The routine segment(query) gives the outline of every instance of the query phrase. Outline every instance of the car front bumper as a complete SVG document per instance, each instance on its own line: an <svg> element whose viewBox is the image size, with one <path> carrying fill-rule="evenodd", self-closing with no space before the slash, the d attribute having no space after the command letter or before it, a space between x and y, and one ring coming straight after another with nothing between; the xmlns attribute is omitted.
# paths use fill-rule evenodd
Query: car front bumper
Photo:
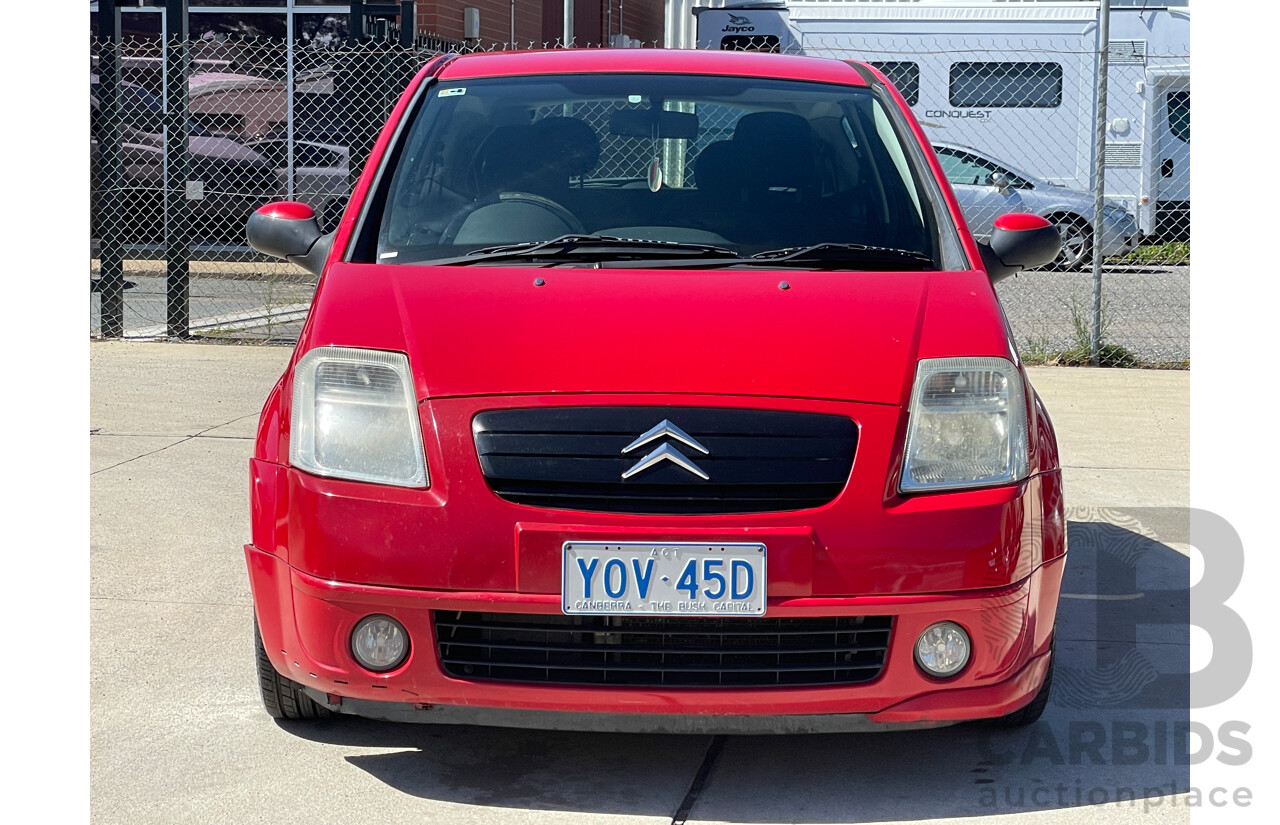
<svg viewBox="0 0 1280 825"><path fill-rule="evenodd" d="M987 590L921 595L848 597L769 598L768 617L889 615L893 621L885 663L877 678L865 683L814 687L713 688L573 686L459 679L447 675L442 667L431 614L437 610L557 614L560 610L560 595L495 592L427 591L332 582L294 570L282 558L249 545L245 549L257 614L269 658L279 672L302 685L312 698L338 712L388 720L581 730L711 733L828 732L935 727L962 721L1003 716L1029 703L1044 680L1064 561L1062 555L1045 563L1016 584ZM350 632L361 618L374 613L394 616L407 630L412 642L408 661L388 674L374 674L356 664L349 651ZM955 620L972 635L972 657L959 676L944 681L925 676L914 662L915 639L930 623Z"/></svg>
<svg viewBox="0 0 1280 825"><path fill-rule="evenodd" d="M1107 216L1104 220L1103 247L1102 253L1104 257L1120 256L1133 251L1139 244L1143 237L1135 221L1130 218L1119 220Z"/></svg>

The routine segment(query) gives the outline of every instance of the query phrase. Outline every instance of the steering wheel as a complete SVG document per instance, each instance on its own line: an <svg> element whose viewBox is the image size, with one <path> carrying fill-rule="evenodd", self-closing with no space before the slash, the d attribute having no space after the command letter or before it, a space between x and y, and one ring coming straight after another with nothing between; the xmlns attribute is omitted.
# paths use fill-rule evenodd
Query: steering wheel
<svg viewBox="0 0 1280 825"><path fill-rule="evenodd" d="M465 224L483 211L494 212L490 220L518 236L495 240L489 239L474 240L464 239L461 243L501 244L540 240L562 234L581 234L585 232L585 228L575 215L562 205L546 197L526 192L505 192L481 199L465 207L454 215L442 233L438 242L442 245L456 244ZM525 207L514 211L529 216L529 207L533 207L533 213L544 219L551 218L563 224L563 230L548 235L546 229L530 227L530 237L520 237L520 222L515 215L508 215L504 221L500 216L504 206Z"/></svg>

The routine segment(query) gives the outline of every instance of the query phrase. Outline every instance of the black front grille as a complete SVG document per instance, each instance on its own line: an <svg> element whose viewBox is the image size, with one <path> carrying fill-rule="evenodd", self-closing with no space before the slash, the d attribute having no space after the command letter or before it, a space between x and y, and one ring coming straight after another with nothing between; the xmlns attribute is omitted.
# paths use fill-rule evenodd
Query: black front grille
<svg viewBox="0 0 1280 825"><path fill-rule="evenodd" d="M539 615L438 611L433 614L437 644L445 674L464 679L546 684L689 687L772 687L858 684L875 679L884 667L892 620L886 616L783 618L630 617Z"/></svg>
<svg viewBox="0 0 1280 825"><path fill-rule="evenodd" d="M843 416L764 410L656 407L568 407L489 411L477 415L472 424L482 471L491 489L505 500L540 507L639 514L722 514L790 511L818 507L836 499L849 477L857 441L857 424ZM626 479L622 476L655 449L670 446L707 475L706 479L666 459ZM669 435L624 453L633 441L666 419L707 450L702 452Z"/></svg>

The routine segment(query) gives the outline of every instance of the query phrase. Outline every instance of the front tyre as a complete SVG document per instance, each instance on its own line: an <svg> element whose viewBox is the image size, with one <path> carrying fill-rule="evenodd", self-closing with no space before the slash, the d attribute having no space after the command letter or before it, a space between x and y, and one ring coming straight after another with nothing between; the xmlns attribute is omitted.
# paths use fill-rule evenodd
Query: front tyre
<svg viewBox="0 0 1280 825"><path fill-rule="evenodd" d="M331 715L329 709L321 706L304 693L301 685L283 676L277 672L267 656L255 615L254 624L254 635L257 673L263 704L268 714L274 719L293 720L313 720L326 718Z"/></svg>

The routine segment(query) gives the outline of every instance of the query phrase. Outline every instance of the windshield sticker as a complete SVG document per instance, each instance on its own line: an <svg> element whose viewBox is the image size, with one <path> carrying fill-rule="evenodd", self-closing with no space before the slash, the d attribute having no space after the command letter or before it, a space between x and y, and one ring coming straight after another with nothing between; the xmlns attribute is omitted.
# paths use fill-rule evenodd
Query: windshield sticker
<svg viewBox="0 0 1280 825"><path fill-rule="evenodd" d="M662 170L659 157L655 157L649 167L648 174L648 186L651 192L657 193L661 189L663 182Z"/></svg>
<svg viewBox="0 0 1280 825"><path fill-rule="evenodd" d="M398 251L392 251L388 252L384 252L379 255L379 259L385 259L394 258L398 256Z"/></svg>
<svg viewBox="0 0 1280 825"><path fill-rule="evenodd" d="M466 87L456 87L452 88L445 88L440 90L437 97L447 97L464 95L466 92Z"/></svg>

